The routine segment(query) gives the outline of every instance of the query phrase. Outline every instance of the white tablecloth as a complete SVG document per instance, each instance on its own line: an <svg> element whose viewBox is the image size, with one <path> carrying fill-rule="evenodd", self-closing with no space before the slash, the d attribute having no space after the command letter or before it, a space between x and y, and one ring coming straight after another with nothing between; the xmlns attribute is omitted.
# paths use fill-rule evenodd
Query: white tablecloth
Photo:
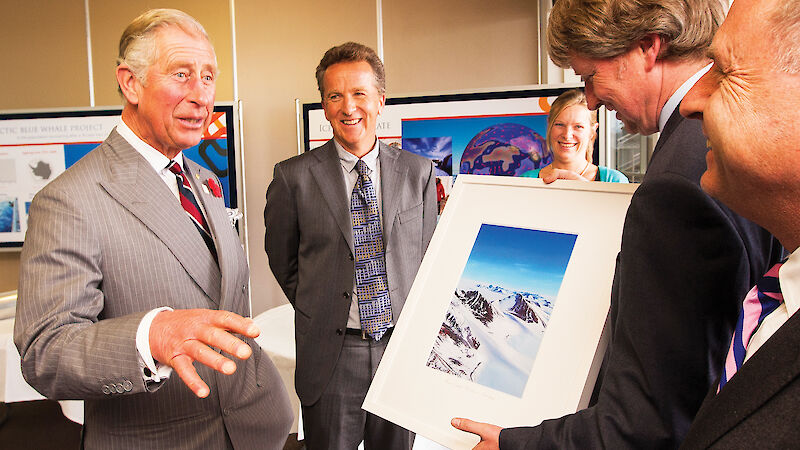
<svg viewBox="0 0 800 450"><path fill-rule="evenodd" d="M295 417L291 432L298 432L298 423L300 412L300 401L296 394L294 381L296 360L294 332L294 308L288 303L264 312L255 317L254 321L261 331L260 336L256 338L256 342L265 350L275 365L279 372L289 395Z"/></svg>

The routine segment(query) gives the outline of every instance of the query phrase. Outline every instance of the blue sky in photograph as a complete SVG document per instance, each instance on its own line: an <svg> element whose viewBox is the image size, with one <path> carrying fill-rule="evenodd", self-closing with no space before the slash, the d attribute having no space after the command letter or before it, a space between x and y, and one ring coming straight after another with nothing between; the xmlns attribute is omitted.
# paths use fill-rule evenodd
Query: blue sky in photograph
<svg viewBox="0 0 800 450"><path fill-rule="evenodd" d="M405 150L430 159L442 159L446 156L452 153L452 139L449 135L445 137L432 137L410 138L402 139L401 147Z"/></svg>
<svg viewBox="0 0 800 450"><path fill-rule="evenodd" d="M461 277L482 283L489 283L507 288L540 294L555 300L578 235L486 224L482 224Z"/></svg>

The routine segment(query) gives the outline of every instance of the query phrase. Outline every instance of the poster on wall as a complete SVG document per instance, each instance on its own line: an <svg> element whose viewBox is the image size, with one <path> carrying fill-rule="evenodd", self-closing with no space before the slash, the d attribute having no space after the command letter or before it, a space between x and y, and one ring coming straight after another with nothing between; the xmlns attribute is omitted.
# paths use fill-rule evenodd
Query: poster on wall
<svg viewBox="0 0 800 450"><path fill-rule="evenodd" d="M465 417L506 427L535 425L546 419L558 417L587 407L605 348L603 332L608 311L616 256L619 250L625 213L636 185L559 180L547 186L540 179L462 175L457 180L448 205L438 224L362 408L451 449L470 449L479 442L475 436L452 428L452 417ZM559 209L559 214L542 213Z"/></svg>
<svg viewBox="0 0 800 450"><path fill-rule="evenodd" d="M24 240L30 203L37 192L85 155L102 143L119 121L121 108L0 113L0 249L19 249ZM213 171L220 179L226 204L230 209L237 206L235 112L233 104L220 104L215 107L213 119L199 144L183 152L185 156Z"/></svg>
<svg viewBox="0 0 800 450"><path fill-rule="evenodd" d="M552 155L546 143L547 114L554 99L564 91L579 86L543 86L525 90L430 96L387 98L383 113L378 117L377 136L383 142L426 157L434 162L437 176L449 195L454 177L463 174L518 176L527 171L543 167L552 162ZM303 152L317 147L332 138L332 130L319 103L305 103L303 107Z"/></svg>

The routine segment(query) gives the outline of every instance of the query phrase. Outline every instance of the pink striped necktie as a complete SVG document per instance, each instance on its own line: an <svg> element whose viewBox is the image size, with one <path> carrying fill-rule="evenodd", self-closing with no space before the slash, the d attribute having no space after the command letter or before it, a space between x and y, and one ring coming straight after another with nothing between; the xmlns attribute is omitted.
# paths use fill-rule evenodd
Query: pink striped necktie
<svg viewBox="0 0 800 450"><path fill-rule="evenodd" d="M717 391L718 394L724 386L742 366L745 359L747 347L753 335L766 316L779 307L783 300L778 277L779 270L783 262L774 265L757 283L746 296L743 302L743 306L739 316L722 372Z"/></svg>

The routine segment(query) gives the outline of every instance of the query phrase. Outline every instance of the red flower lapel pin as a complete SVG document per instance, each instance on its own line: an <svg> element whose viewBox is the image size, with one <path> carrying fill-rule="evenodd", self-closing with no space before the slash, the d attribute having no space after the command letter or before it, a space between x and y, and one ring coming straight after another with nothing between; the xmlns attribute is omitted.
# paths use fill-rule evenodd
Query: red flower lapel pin
<svg viewBox="0 0 800 450"><path fill-rule="evenodd" d="M210 178L206 180L206 185L213 195L214 197L221 198L222 196L222 192L220 187L214 179Z"/></svg>

